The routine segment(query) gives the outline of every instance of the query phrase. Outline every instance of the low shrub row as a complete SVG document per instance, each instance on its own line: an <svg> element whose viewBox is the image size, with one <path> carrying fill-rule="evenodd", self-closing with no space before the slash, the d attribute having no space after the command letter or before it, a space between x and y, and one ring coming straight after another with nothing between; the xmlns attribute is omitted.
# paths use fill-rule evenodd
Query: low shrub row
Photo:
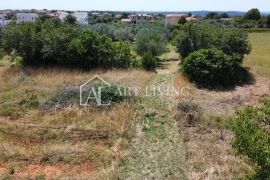
<svg viewBox="0 0 270 180"><path fill-rule="evenodd" d="M19 55L23 58L23 64L28 65L40 66L43 65L52 65L76 68L83 68L87 69L96 68L110 68L114 67L123 68L127 68L131 66L134 58L131 54L128 42L114 42L109 38L99 34L89 29L84 29L73 24L61 23L49 19L44 21L39 21L35 23L21 23L19 24L13 23L6 27L3 32L2 45L6 52L11 53L15 53Z"/></svg>

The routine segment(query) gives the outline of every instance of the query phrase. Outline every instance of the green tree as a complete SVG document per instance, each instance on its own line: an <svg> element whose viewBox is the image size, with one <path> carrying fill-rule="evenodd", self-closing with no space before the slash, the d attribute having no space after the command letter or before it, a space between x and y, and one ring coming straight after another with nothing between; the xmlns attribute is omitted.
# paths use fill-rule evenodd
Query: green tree
<svg viewBox="0 0 270 180"><path fill-rule="evenodd" d="M14 50L16 50L16 53L24 58L26 64L32 62L37 58L39 58L40 50L40 44L38 38L40 37L36 34L38 34L39 28L38 29L35 23L19 23L21 24L12 23L4 29L3 36L3 47L7 53L11 53Z"/></svg>
<svg viewBox="0 0 270 180"><path fill-rule="evenodd" d="M156 56L160 55L166 51L166 48L168 43L166 35L163 31L157 28L146 28L148 29L143 29L139 31L135 39L135 49L136 51L139 55L143 55L144 53L149 52L153 55Z"/></svg>
<svg viewBox="0 0 270 180"><path fill-rule="evenodd" d="M43 22L46 20L53 18L52 17L46 14L39 16L38 20L39 20Z"/></svg>
<svg viewBox="0 0 270 180"><path fill-rule="evenodd" d="M229 18L231 16L227 15L229 14L225 12L220 14L220 18Z"/></svg>
<svg viewBox="0 0 270 180"><path fill-rule="evenodd" d="M65 21L65 22L69 24L73 24L73 25L77 23L77 18L69 14L69 15L66 16Z"/></svg>
<svg viewBox="0 0 270 180"><path fill-rule="evenodd" d="M129 14L130 13L124 12L122 14L122 18L128 18Z"/></svg>
<svg viewBox="0 0 270 180"><path fill-rule="evenodd" d="M247 55L250 51L250 47L248 42L248 38L247 34L239 30L233 29L226 29L221 26L206 24L188 24L182 27L183 29L176 35L175 39L177 48L180 55L184 58L190 53L197 50L202 49L214 48L219 49L223 51L229 55L233 55L238 57L240 62L246 53Z"/></svg>
<svg viewBox="0 0 270 180"><path fill-rule="evenodd" d="M18 24L14 23L6 27L3 33L3 48L9 53L14 52L23 58L22 62L27 65L44 66L42 65L53 66L60 66L76 68L83 68L87 69L96 68L110 68L114 67L123 68L129 68L132 64L133 57L131 54L129 44L124 42L115 43L109 38L99 34L89 29L82 28L73 24L65 23L57 23L50 19L48 19L43 22L39 21L36 23L22 23Z"/></svg>
<svg viewBox="0 0 270 180"><path fill-rule="evenodd" d="M210 12L206 15L206 19L219 19L220 17L218 13L216 12Z"/></svg>
<svg viewBox="0 0 270 180"><path fill-rule="evenodd" d="M245 14L244 18L245 16L245 19L252 20L260 20L261 18L261 14L259 10L255 8L254 8L250 10Z"/></svg>
<svg viewBox="0 0 270 180"><path fill-rule="evenodd" d="M178 32L176 36L176 41L175 39L176 43L177 49L181 56L183 58L187 57L189 53L191 53L194 49L193 45L192 40L188 33L184 31L179 31L181 32Z"/></svg>
<svg viewBox="0 0 270 180"><path fill-rule="evenodd" d="M178 20L178 24L185 24L187 22L185 17L180 17L179 22Z"/></svg>

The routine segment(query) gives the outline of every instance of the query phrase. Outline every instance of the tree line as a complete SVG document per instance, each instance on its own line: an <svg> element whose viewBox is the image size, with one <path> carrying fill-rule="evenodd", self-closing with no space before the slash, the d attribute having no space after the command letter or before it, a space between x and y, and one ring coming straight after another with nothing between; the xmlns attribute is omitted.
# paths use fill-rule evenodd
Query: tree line
<svg viewBox="0 0 270 180"><path fill-rule="evenodd" d="M122 68L126 68L131 66L134 58L131 54L129 44L123 41L119 42L113 42L111 38L101 35L88 28L82 28L76 25L68 23L64 23L51 19L46 19L43 21L39 21L35 23L12 23L3 29L1 47L9 54L14 53L22 57L23 64L26 65L41 66L52 65L76 68L84 68L88 69L95 68L111 68L115 67Z"/></svg>

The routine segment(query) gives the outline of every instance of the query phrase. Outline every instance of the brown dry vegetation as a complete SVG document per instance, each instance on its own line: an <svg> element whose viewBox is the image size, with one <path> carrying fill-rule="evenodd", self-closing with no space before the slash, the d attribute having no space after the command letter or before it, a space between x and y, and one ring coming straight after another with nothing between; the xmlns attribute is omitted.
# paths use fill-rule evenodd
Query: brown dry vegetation
<svg viewBox="0 0 270 180"><path fill-rule="evenodd" d="M138 164L131 162L139 167L144 163L150 168L135 173L141 174L154 167L151 163L158 161L157 166L162 168L158 171L154 168L154 173L164 173L163 168L167 169L171 165L188 171L178 173L186 175L188 179L237 179L244 176L246 172L252 170L246 161L235 156L231 150L232 133L228 128L228 118L234 115L235 110L246 105L257 105L259 99L263 96L270 97L270 80L267 73L270 69L260 63L265 61L261 51L258 55L256 51L258 48L255 41L255 49L245 62L255 73L255 83L241 86L221 91L212 91L197 88L178 72L179 65L177 61L171 61L178 58L174 50L162 56L164 67L157 69L158 75L139 70L99 70L88 72L55 68L50 69L40 68L19 68L11 64L6 60L0 62L0 177L12 177L16 179L45 177L49 179L57 178L90 179L107 179L118 178L120 160L128 155L126 149L129 145L130 133L136 128L134 119L141 116L143 125L149 129L148 133L155 139L162 135L165 127L174 129L174 116L178 123L180 136L174 130L172 137L178 137L173 142L170 135L167 142L142 140L142 144L138 144L139 150L145 150L146 154L138 153L144 157L138 159ZM175 87L188 87L190 96L173 97L169 100L173 103L184 102L197 105L201 115L193 126L185 126L188 116L180 116L178 109L163 109L160 105L149 100L148 104L140 109L137 105L120 103L110 108L81 108L75 105L49 111L36 107L27 107L22 103L36 96L40 104L44 102L58 91L68 86L78 86L96 74L99 75L110 83L125 86L135 86L143 88L154 80L156 84L166 86L173 82ZM159 162L156 156L160 152L166 152L173 160ZM185 162L175 165L173 156L176 151L181 154ZM158 115L151 118L146 117L146 107L155 109ZM260 56L257 66L255 60L250 64L251 60ZM161 144L162 149L156 150L156 144ZM169 113L169 117L158 114L165 114ZM179 142L184 141L185 147ZM260 74L259 68L264 69ZM250 39L256 40L252 35ZM269 52L265 49L264 54ZM137 117L137 112L141 113Z"/></svg>
<svg viewBox="0 0 270 180"><path fill-rule="evenodd" d="M109 82L113 84L124 86L130 85L144 87L151 78L152 74L144 71L136 70L117 70L85 72L77 70L72 71L64 69L54 68L50 69L38 68L19 68L10 64L7 60L2 60L0 68L0 138L1 142L0 149L0 177L26 178L45 177L49 179L56 178L95 178L106 176L111 173L121 157L125 142L125 138L128 138L128 131L133 122L136 110L136 105L129 105L122 103L117 104L107 109L95 108L81 108L75 105L50 111L45 111L37 107L27 107L22 102L28 101L32 96L37 97L38 102L42 103L55 94L60 89L70 86L78 86L97 74Z"/></svg>
<svg viewBox="0 0 270 180"><path fill-rule="evenodd" d="M251 34L250 36L253 49L252 53L246 57L245 64L250 68L255 77L255 83L235 87L234 89L226 89L217 91L204 89L198 89L180 74L175 75L174 85L177 87L188 87L190 95L186 97L178 97L178 102L185 102L191 104L197 104L200 108L201 116L196 123L195 126L185 127L184 123L180 123L180 127L186 147L187 155L187 162L188 170L187 175L189 179L236 179L243 178L247 172L252 171L252 169L246 160L236 157L231 147L233 136L232 132L228 128L228 122L230 117L232 117L237 109L247 105L255 106L259 105L259 99L263 97L270 97L270 81L269 76L266 75L269 70L269 66L265 65L268 61L269 51L265 51L269 48L269 42L258 40L259 39L269 38L269 34ZM187 117L180 117L176 116L180 122L185 121ZM260 51L262 47L264 51Z"/></svg>

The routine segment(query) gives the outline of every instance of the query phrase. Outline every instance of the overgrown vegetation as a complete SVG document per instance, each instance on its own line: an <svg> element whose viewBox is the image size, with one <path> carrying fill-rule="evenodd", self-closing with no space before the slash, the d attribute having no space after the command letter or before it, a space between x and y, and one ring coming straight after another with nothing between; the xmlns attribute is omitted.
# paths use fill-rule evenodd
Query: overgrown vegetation
<svg viewBox="0 0 270 180"><path fill-rule="evenodd" d="M116 41L124 40L129 41L133 41L137 32L137 29L134 27L129 26L121 27L117 27L117 26L112 24L98 23L99 24L94 24L92 27L93 30L101 34L111 38Z"/></svg>
<svg viewBox="0 0 270 180"><path fill-rule="evenodd" d="M235 134L235 138L233 143L233 147L240 156L248 157L251 162L253 163L256 168L256 173L249 175L249 179L269 179L270 175L270 132L269 128L270 124L270 99L264 99L260 101L262 103L261 107L247 107L244 109L238 111L236 117L232 119L232 129Z"/></svg>
<svg viewBox="0 0 270 180"><path fill-rule="evenodd" d="M154 56L149 52L146 52L142 57L142 67L147 70L150 71L156 70L155 69L158 65L158 58Z"/></svg>
<svg viewBox="0 0 270 180"><path fill-rule="evenodd" d="M163 30L159 28L147 28L140 31L139 31L136 37L135 45L135 49L136 51L139 55L143 55L145 53L150 53L154 56L158 56L165 52L168 42L166 34L166 30Z"/></svg>
<svg viewBox="0 0 270 180"><path fill-rule="evenodd" d="M176 43L178 51L182 57L182 71L193 81L202 86L226 86L235 84L250 79L249 75L245 69L240 65L243 61L244 55L250 53L250 48L247 34L243 33L242 31L230 29L226 29L220 26L207 24L190 24L183 26L183 30L180 30L176 36Z"/></svg>
<svg viewBox="0 0 270 180"><path fill-rule="evenodd" d="M219 86L224 87L236 84L237 83L245 81L249 75L247 71L239 65L238 59L231 56L225 54L223 51L215 49L202 49L192 53L186 58L184 60L182 64L182 71L193 81L202 86L214 87Z"/></svg>
<svg viewBox="0 0 270 180"><path fill-rule="evenodd" d="M14 52L23 57L23 64L28 65L40 66L43 65L54 65L68 67L89 69L94 68L109 68L114 67L123 68L127 68L132 65L133 57L131 54L130 49L128 44L124 42L118 43L119 42L114 42L109 38L98 34L89 29L83 29L75 25L67 23L63 24L49 19L43 22L41 21L34 23L29 23L11 24L4 29L3 36L3 48L9 53Z"/></svg>
<svg viewBox="0 0 270 180"><path fill-rule="evenodd" d="M227 29L221 26L208 24L196 24L188 24L183 26L183 30L179 31L176 37L176 43L178 51L183 58L187 57L191 52L201 49L215 48L221 50L225 53L229 55L233 55L238 57L240 62L241 62L244 55L249 53L251 49L250 48L247 34L239 30L233 29Z"/></svg>

